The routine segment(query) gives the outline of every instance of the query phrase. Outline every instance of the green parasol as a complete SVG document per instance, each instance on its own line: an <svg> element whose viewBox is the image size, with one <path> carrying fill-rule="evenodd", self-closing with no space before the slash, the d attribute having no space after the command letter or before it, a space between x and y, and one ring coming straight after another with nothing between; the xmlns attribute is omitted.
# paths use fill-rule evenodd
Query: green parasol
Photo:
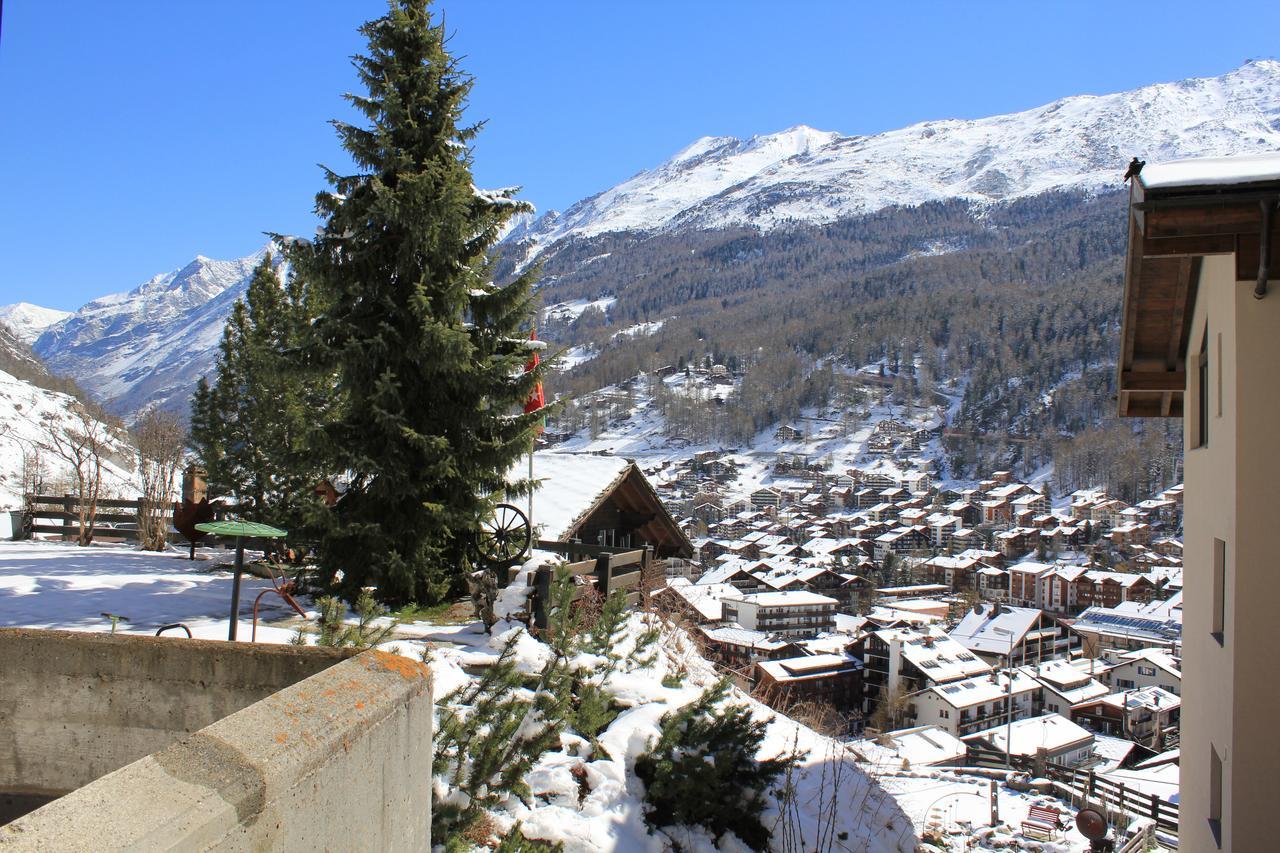
<svg viewBox="0 0 1280 853"><path fill-rule="evenodd" d="M237 637L238 614L245 538L281 538L287 535L286 531L263 524L243 521L217 521L197 524L196 529L204 533L223 536L233 536L236 540L236 556L230 614L229 641L235 641Z"/></svg>

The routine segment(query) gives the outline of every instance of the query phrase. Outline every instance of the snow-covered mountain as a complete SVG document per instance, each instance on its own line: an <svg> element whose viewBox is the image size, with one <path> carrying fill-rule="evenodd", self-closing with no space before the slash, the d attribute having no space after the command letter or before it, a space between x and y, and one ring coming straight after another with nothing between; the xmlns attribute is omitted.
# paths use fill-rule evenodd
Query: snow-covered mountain
<svg viewBox="0 0 1280 853"><path fill-rule="evenodd" d="M0 323L9 327L24 343L31 345L47 329L58 322L70 316L72 312L51 309L25 302L20 302L0 307Z"/></svg>
<svg viewBox="0 0 1280 853"><path fill-rule="evenodd" d="M199 377L211 370L227 317L236 301L244 295L253 271L271 247L266 246L251 255L227 262L199 256L179 270L158 275L129 292L106 296L91 302L40 335L33 347L53 372L72 376L93 396L115 413L128 416L152 404L183 411Z"/></svg>
<svg viewBox="0 0 1280 853"><path fill-rule="evenodd" d="M66 487L70 473L68 464L47 448L51 430L77 430L75 411L82 408L73 395L53 389L69 385L50 376L43 365L26 344L7 326L0 323L0 511L19 508L22 503L24 467L31 473L38 468L47 489ZM104 485L113 494L136 496L140 487L134 472L132 454L124 434L116 429L109 429L111 436L105 467Z"/></svg>
<svg viewBox="0 0 1280 853"><path fill-rule="evenodd" d="M1202 155L1223 155L1280 149L1280 61L1254 61L1222 76L1155 85L1119 94L1071 97L1025 112L974 120L939 120L870 136L848 136L801 126L748 140L711 136L696 141L667 162L558 213L517 217L503 240L509 256L527 263L553 246L605 233L753 226L766 230L792 222L822 223L896 206L957 197L986 204L1033 196L1054 189L1120 188L1123 171L1132 155L1152 161ZM184 412L196 380L212 368L222 328L234 302L243 295L264 250L230 262L198 257L182 269L159 275L130 292L99 298L44 330L33 347L54 372L71 376L113 412L128 416L154 403Z"/></svg>
<svg viewBox="0 0 1280 853"><path fill-rule="evenodd" d="M748 225L767 229L790 222L825 222L895 206L959 197L982 203L1005 201L1058 189L1118 188L1126 165L1133 155L1149 161L1280 150L1280 61L1252 61L1222 76L1159 84L1117 94L1075 96L1022 112L974 120L937 120L870 136L846 136L803 126L748 139L705 137L696 141L666 162L560 212L553 211L507 235L508 244L521 246L526 262L559 241L611 232Z"/></svg>

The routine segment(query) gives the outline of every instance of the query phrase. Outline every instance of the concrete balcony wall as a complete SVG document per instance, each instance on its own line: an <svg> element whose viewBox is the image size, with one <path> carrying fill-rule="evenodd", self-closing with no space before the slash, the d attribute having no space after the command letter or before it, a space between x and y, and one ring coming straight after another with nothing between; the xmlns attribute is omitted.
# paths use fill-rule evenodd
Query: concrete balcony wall
<svg viewBox="0 0 1280 853"><path fill-rule="evenodd" d="M0 659L6 663L0 698L0 791L40 791L66 795L0 828L0 851L107 849L304 850L327 849L429 849L432 718L431 680L426 666L381 651L359 654L321 649L15 629L0 631Z"/></svg>

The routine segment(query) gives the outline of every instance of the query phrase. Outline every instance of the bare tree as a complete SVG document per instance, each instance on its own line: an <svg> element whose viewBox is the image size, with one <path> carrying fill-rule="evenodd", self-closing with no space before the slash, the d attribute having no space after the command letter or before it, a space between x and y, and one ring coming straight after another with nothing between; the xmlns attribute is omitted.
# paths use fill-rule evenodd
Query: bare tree
<svg viewBox="0 0 1280 853"><path fill-rule="evenodd" d="M43 455L43 448L38 444L22 442L22 489L24 496L34 496L42 493L46 486L46 478L48 473Z"/></svg>
<svg viewBox="0 0 1280 853"><path fill-rule="evenodd" d="M69 418L63 420L47 415L43 420L45 449L67 464L71 472L78 505L78 544L85 547L92 542L92 531L102 484L103 459L110 433L107 425L93 416L83 404L74 401L67 409Z"/></svg>
<svg viewBox="0 0 1280 853"><path fill-rule="evenodd" d="M166 519L174 499L174 482L185 456L186 432L177 415L159 410L152 410L137 421L132 431L138 468L143 492L138 513L138 542L144 550L163 551L167 544L168 525Z"/></svg>

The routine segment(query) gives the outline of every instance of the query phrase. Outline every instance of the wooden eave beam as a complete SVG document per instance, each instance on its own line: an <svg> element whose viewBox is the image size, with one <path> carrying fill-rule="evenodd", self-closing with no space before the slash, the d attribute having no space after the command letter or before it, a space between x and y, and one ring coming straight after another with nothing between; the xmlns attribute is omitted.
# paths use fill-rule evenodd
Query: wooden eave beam
<svg viewBox="0 0 1280 853"><path fill-rule="evenodd" d="M1120 389L1124 391L1141 392L1184 392L1186 384L1186 371L1122 371Z"/></svg>
<svg viewBox="0 0 1280 853"><path fill-rule="evenodd" d="M1260 207L1255 203L1211 204L1195 206L1146 209L1143 236L1148 239L1195 237L1257 232L1261 223Z"/></svg>
<svg viewBox="0 0 1280 853"><path fill-rule="evenodd" d="M1141 251L1143 259L1157 258L1232 254L1236 249L1236 238L1234 234L1220 234L1188 237L1173 237L1159 238L1143 237Z"/></svg>

